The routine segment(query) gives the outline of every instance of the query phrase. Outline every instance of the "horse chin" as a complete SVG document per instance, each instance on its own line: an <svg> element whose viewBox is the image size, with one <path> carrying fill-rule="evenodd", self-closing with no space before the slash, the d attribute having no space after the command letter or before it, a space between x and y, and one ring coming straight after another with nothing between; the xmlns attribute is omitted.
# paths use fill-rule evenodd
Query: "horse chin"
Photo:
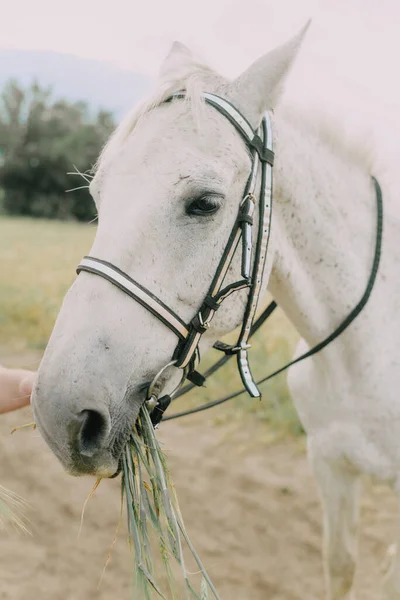
<svg viewBox="0 0 400 600"><path fill-rule="evenodd" d="M121 472L120 461L112 461L108 462L104 462L103 464L80 464L79 466L75 463L69 467L65 467L68 474L76 477L89 476L94 476L100 479L105 478L114 478L118 476Z"/></svg>
<svg viewBox="0 0 400 600"><path fill-rule="evenodd" d="M57 455L67 473L73 476L94 476L98 478L110 478L115 476L119 472L120 458L117 454L114 449L105 448L100 450L92 456L87 456L75 453L72 449L68 457Z"/></svg>

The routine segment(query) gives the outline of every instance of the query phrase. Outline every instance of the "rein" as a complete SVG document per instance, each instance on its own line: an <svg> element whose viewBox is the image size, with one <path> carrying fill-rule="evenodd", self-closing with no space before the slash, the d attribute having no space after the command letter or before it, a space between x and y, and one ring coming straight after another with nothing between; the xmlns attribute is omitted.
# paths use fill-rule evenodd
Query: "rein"
<svg viewBox="0 0 400 600"><path fill-rule="evenodd" d="M110 262L95 257L85 256L77 268L77 273L84 271L104 278L146 308L177 336L178 342L170 361L155 376L147 389L147 405L152 410L151 419L155 426L163 419L168 420L202 411L237 397L246 391L253 397L261 397L259 385L297 363L319 352L343 332L363 309L372 291L378 269L381 249L383 216L382 193L377 180L373 178L376 191L378 216L375 254L372 270L365 293L355 308L333 333L309 351L256 383L251 372L248 360L249 339L277 307L274 301L265 309L258 319L254 321L259 301L270 235L272 204L272 169L274 158L272 147L272 127L269 112L264 115L260 128L255 131L245 117L228 101L214 94L202 93L203 99L230 121L239 133L248 147L252 162L250 172L228 241L208 291L197 313L188 324L154 294ZM236 345L230 345L217 341L213 346L226 355L218 361L202 376L196 369L200 361L199 343L203 334L207 331L216 312L229 295L245 288L250 289L239 336ZM235 354L238 368L244 388L221 399L209 402L194 409L181 412L164 417L164 413L173 398L177 398L196 386L204 386L205 379L225 364ZM159 397L162 386L162 375L172 365L182 370L181 380L172 393ZM224 287L225 278L241 240L241 267L240 278ZM258 225L257 240L253 242L253 215L258 206ZM185 98L185 94L181 92L170 97L166 102ZM260 190L258 202L254 193L260 171ZM186 378L190 383L181 389Z"/></svg>

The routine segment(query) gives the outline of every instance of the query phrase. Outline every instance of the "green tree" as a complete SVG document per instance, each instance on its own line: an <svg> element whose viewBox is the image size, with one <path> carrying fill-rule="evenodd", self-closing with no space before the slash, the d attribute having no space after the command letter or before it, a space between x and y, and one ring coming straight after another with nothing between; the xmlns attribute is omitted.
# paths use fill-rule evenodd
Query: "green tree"
<svg viewBox="0 0 400 600"><path fill-rule="evenodd" d="M75 166L82 174L91 169L96 160L101 148L115 126L110 113L103 111L91 116L88 106L83 102L70 103L64 100L52 100L51 90L42 88L35 81L28 90L24 90L14 81L10 81L5 87L0 97L0 188L2 188L3 210L12 214L19 214L52 218L74 218L80 220L91 220L95 215L95 207L86 188L66 194L66 190L85 185L85 181L79 177L73 178L66 174Z"/></svg>

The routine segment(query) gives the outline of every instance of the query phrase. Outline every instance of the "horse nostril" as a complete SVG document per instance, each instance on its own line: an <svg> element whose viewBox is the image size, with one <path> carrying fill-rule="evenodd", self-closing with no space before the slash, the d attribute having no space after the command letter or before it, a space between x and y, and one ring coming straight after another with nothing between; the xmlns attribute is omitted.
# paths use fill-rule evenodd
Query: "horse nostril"
<svg viewBox="0 0 400 600"><path fill-rule="evenodd" d="M92 410L82 410L79 416L81 423L80 430L78 436L78 446L80 454L87 457L92 457L95 453L101 449L104 440L107 434L107 422L104 416L99 412Z"/></svg>

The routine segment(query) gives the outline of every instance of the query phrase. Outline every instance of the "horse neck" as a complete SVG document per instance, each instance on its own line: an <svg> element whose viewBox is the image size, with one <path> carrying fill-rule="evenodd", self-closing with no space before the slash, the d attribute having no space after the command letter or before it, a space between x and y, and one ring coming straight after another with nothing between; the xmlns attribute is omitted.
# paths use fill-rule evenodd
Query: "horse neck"
<svg viewBox="0 0 400 600"><path fill-rule="evenodd" d="M365 288L374 254L376 218L374 193L370 177L365 167L326 141L317 132L309 131L299 122L277 115L275 125L277 136L275 147L277 162L275 173L275 181L272 236L275 253L269 288L275 298L304 339L311 345L319 342L343 320L359 300Z"/></svg>

